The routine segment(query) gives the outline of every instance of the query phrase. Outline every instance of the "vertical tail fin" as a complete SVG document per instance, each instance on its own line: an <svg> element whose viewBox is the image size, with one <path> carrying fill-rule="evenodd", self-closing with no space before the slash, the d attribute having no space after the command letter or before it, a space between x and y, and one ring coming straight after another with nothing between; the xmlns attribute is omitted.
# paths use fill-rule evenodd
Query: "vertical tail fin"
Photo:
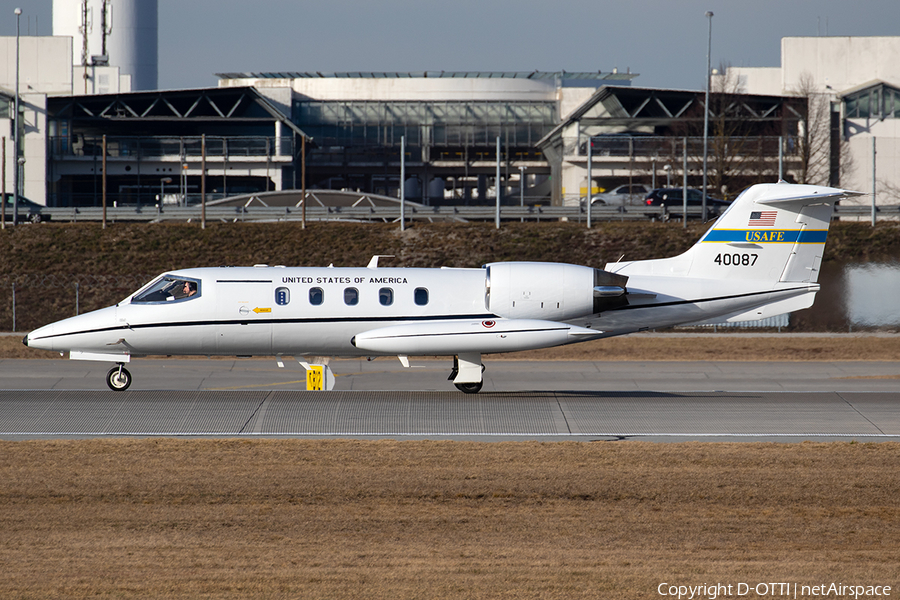
<svg viewBox="0 0 900 600"><path fill-rule="evenodd" d="M780 183L754 185L741 194L696 245L686 253L691 258L688 276L718 279L759 279L777 282L816 282L835 202L860 193L819 186Z"/></svg>

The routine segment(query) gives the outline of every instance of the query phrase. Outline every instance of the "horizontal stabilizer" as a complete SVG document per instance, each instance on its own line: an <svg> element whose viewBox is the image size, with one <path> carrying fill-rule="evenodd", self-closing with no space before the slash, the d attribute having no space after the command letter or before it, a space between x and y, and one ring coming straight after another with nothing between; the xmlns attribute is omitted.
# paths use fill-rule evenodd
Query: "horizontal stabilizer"
<svg viewBox="0 0 900 600"><path fill-rule="evenodd" d="M838 201L842 199L865 195L865 193L833 188L827 188L816 186L794 185L789 193L785 194L781 186L777 184L755 199L756 204L772 205L776 204L787 205L794 203L809 204L814 200L819 200L823 202Z"/></svg>

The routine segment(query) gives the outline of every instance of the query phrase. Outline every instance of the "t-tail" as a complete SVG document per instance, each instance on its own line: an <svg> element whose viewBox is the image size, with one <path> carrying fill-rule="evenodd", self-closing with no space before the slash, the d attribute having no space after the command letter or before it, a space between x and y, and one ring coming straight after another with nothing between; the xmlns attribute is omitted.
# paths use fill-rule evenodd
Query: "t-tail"
<svg viewBox="0 0 900 600"><path fill-rule="evenodd" d="M693 257L689 276L723 279L738 278L752 278L772 281L813 283L817 281L835 203L839 200L862 194L834 188L808 185L764 184L751 187L741 194L727 210L688 253ZM746 270L731 268L749 266L760 267Z"/></svg>
<svg viewBox="0 0 900 600"><path fill-rule="evenodd" d="M614 264L608 265L608 270L628 275L643 274L678 276L701 279L769 281L773 283L813 283L817 281L834 206L837 201L863 194L829 187L778 183L755 185L744 191L728 208L696 244L683 254L670 258L634 262L621 269Z"/></svg>
<svg viewBox="0 0 900 600"><path fill-rule="evenodd" d="M672 258L609 264L607 270L629 277L629 292L642 286L653 287L670 292L657 295L657 303L672 305L688 302L702 309L703 315L696 323L757 320L810 307L819 288L817 283L830 223L835 203L862 193L821 186L776 183L755 185L744 191L695 245L681 255Z"/></svg>

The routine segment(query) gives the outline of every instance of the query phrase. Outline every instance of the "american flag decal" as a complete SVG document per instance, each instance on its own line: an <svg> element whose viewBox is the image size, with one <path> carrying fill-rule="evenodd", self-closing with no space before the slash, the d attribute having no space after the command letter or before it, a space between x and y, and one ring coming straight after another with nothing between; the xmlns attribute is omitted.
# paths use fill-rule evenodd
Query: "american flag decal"
<svg viewBox="0 0 900 600"><path fill-rule="evenodd" d="M756 211L750 213L750 217L748 225L752 227L767 226L774 226L776 221L777 211Z"/></svg>

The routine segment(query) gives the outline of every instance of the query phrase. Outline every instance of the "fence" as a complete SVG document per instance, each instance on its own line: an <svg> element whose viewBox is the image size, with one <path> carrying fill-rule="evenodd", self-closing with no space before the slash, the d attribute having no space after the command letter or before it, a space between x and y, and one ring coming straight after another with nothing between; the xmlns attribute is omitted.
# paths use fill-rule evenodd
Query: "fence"
<svg viewBox="0 0 900 600"><path fill-rule="evenodd" d="M265 221L299 221L302 217L302 209L297 206L276 207L268 206L206 206L207 221L238 222ZM308 206L306 210L307 221L369 221L400 222L400 204L393 206ZM107 220L111 222L141 221L146 222L177 221L191 222L201 220L201 206L107 207ZM497 208L493 206L407 206L405 212L406 219L430 221L441 220L477 221L494 220ZM565 220L582 223L588 221L586 207L572 206L502 206L501 219L511 221ZM594 206L591 210L591 221L642 220L651 219L668 220L670 213L681 214L681 207L647 206L627 206L625 211L613 206ZM50 216L53 222L69 222L102 221L103 209L99 207L72 207L68 208L44 208L40 214ZM835 216L841 218L868 218L871 214L871 207L861 206L836 206ZM900 205L877 206L876 217L897 219L900 215ZM687 213L690 218L699 218L701 206L688 206Z"/></svg>
<svg viewBox="0 0 900 600"><path fill-rule="evenodd" d="M9 300L0 306L0 328L11 331L30 330L48 323L114 304L152 279L153 275L132 274L104 276L100 275L40 274L12 275L0 275L0 290L5 290Z"/></svg>

